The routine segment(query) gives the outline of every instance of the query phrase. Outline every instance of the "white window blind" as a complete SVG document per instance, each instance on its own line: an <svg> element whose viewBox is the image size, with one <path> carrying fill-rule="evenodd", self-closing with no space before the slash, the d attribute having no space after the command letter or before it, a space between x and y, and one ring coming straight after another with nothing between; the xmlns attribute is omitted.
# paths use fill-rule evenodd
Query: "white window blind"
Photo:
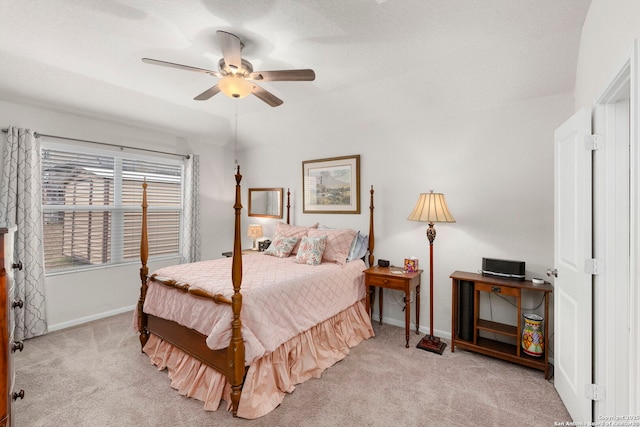
<svg viewBox="0 0 640 427"><path fill-rule="evenodd" d="M51 147L45 144L42 151L43 211L45 267L47 272L77 269L139 260L142 189L142 181L147 180L149 209L148 213L149 257L166 256L179 256L180 246L180 223L182 208L182 163L170 159L128 156L122 153L90 151L84 152L76 147L69 149Z"/></svg>

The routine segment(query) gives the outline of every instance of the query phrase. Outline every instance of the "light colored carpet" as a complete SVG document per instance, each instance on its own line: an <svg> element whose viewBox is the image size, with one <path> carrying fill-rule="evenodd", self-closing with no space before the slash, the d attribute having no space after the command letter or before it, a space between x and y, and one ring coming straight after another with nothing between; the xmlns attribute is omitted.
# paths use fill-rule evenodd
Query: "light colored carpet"
<svg viewBox="0 0 640 427"><path fill-rule="evenodd" d="M412 348L404 348L404 329L392 326L373 324L377 336L353 348L349 356L324 372L322 379L312 379L298 386L292 394L285 397L283 404L268 415L257 420L234 419L227 411L206 412L201 402L181 396L170 386L166 372L159 372L140 351L137 335L132 330L132 313L126 313L25 341L25 351L15 355L17 389L25 389L25 399L14 404L14 418L16 427L49 426L339 426L345 425L364 426L553 426L555 421L566 421L570 418L551 382L545 380L542 372L461 350L451 353L449 346L441 356L414 348L420 336L412 333Z"/></svg>

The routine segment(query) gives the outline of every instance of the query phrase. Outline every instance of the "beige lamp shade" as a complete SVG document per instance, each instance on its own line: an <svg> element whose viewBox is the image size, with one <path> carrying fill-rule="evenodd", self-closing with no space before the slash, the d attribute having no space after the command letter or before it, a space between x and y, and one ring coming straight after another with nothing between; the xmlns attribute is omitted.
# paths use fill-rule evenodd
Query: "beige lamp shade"
<svg viewBox="0 0 640 427"><path fill-rule="evenodd" d="M251 83L243 78L234 76L226 76L219 80L218 85L222 93L229 97L234 98L244 98L252 92L253 86Z"/></svg>
<svg viewBox="0 0 640 427"><path fill-rule="evenodd" d="M258 238L263 237L263 233L262 226L260 225L249 225L248 227L248 231L247 236L253 239L257 239Z"/></svg>
<svg viewBox="0 0 640 427"><path fill-rule="evenodd" d="M431 192L427 193L421 193L415 206L407 220L426 222L430 223L443 222L451 223L456 222L449 210L446 203L444 194Z"/></svg>

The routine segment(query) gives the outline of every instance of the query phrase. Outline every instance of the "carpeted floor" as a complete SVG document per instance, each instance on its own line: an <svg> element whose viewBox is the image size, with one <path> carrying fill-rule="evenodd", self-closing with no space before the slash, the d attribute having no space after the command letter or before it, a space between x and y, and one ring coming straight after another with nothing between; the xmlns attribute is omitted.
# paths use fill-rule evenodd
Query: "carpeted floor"
<svg viewBox="0 0 640 427"><path fill-rule="evenodd" d="M266 416L256 420L235 419L227 411L206 412L201 402L181 396L170 386L166 372L159 372L140 351L138 338L132 329L132 313L126 313L26 341L24 351L15 355L17 389L25 389L25 399L14 403L14 422L17 427L50 426L340 426L553 426L555 421L566 421L570 418L551 382L545 380L542 372L461 350L451 353L449 346L441 356L414 348L420 336L412 334L412 348L404 348L404 329L392 326L373 324L377 336L354 348L347 358L325 371L322 378L307 381L286 397L282 405Z"/></svg>

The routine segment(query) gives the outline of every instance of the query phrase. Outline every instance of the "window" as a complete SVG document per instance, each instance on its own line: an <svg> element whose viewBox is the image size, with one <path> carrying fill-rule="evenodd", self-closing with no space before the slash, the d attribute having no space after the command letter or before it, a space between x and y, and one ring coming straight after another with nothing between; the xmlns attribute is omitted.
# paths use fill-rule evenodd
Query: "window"
<svg viewBox="0 0 640 427"><path fill-rule="evenodd" d="M172 159L145 157L105 151L87 150L76 146L68 147L45 143L42 149L43 213L45 268L47 272L69 270L135 261L139 259L141 216L142 184L145 179L148 184L148 225L150 257L159 256L180 256L180 223L182 208L182 187L183 166L181 161Z"/></svg>

